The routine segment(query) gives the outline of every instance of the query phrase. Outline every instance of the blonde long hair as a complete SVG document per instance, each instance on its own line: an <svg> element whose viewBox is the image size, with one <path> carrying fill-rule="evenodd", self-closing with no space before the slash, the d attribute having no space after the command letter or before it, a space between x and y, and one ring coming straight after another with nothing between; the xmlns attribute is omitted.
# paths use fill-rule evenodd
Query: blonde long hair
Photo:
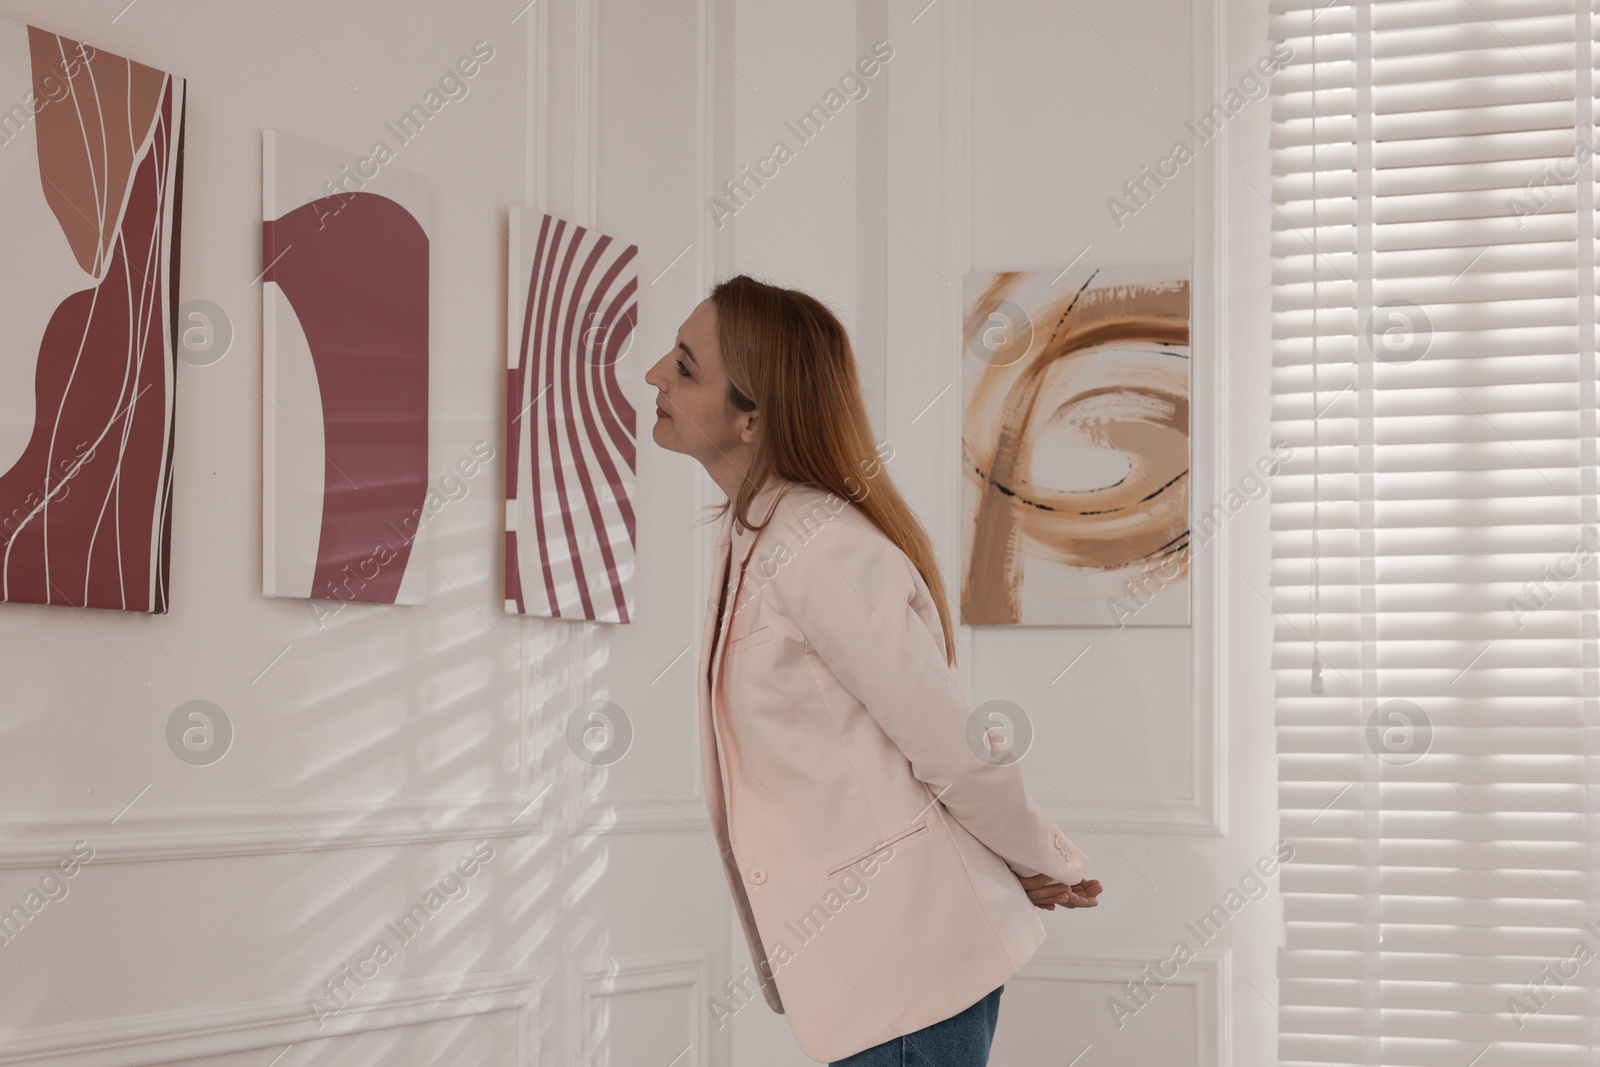
<svg viewBox="0 0 1600 1067"><path fill-rule="evenodd" d="M829 308L803 291L769 285L741 273L716 285L709 296L717 311L719 349L729 383L728 401L741 411L761 410L762 426L751 467L735 498L717 506L714 518L722 518L730 505L746 529L762 529L747 522L752 496L771 477L818 486L852 503L907 556L922 576L940 615L949 665L955 666L955 644L946 591L925 529L892 481L875 445L861 394L853 350L846 330Z"/></svg>

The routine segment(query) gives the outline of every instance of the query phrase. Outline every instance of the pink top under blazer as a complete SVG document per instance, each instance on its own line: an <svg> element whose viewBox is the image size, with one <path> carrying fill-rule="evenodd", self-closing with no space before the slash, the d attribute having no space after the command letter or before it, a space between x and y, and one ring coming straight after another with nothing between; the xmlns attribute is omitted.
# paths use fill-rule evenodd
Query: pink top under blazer
<svg viewBox="0 0 1600 1067"><path fill-rule="evenodd" d="M992 764L974 753L983 736L946 660L940 617L921 575L905 554L848 501L810 484L774 480L752 502L751 521L774 516L758 535L739 527L730 506L719 534L699 665L701 747L707 809L755 968L736 975L752 998L757 981L770 1009L785 1014L802 1051L819 1062L833 1061L957 1014L1012 977L1047 937L1043 921L1016 876L1043 873L1069 886L1083 880L1088 861L1026 791L1019 764Z"/></svg>

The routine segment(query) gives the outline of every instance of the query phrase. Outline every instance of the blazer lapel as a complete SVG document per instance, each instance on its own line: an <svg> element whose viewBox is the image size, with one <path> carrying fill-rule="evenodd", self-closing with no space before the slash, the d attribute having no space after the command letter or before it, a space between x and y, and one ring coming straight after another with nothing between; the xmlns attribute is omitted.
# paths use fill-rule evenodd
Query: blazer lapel
<svg viewBox="0 0 1600 1067"><path fill-rule="evenodd" d="M731 508L724 517L713 554L713 564L703 629L702 645L699 656L699 682L702 709L707 710L710 687L708 670L718 634L717 613L723 587L727 578L732 537L733 516Z"/></svg>
<svg viewBox="0 0 1600 1067"><path fill-rule="evenodd" d="M709 686L711 700L715 699L727 641L726 630L731 623L741 592L745 568L761 535L766 527L753 533L745 530L737 539L733 537L733 510L730 506L723 537L719 539L717 553L719 561L729 557L725 563L720 563L714 568L713 585L708 612L713 617L706 633L717 638L711 668ZM768 520L777 502L778 482L771 481L751 499L751 522L760 524ZM738 570L733 587L723 608L720 630L715 616L723 585L726 581L729 566Z"/></svg>
<svg viewBox="0 0 1600 1067"><path fill-rule="evenodd" d="M741 535L739 550L734 552L734 510L731 506L724 517L716 545L698 665L699 719L706 806L720 846L727 853L726 813L719 739L713 704L726 642L725 624L731 617L742 587L742 572L760 535ZM777 486L771 483L752 500L752 521L761 522L770 512L769 503ZM718 609L731 566L741 569L724 609L725 620L718 621Z"/></svg>
<svg viewBox="0 0 1600 1067"><path fill-rule="evenodd" d="M729 849L718 741L711 702L712 690L709 671L714 645L718 644L717 608L728 571L732 532L733 515L731 508L723 522L714 552L710 590L703 629L702 646L698 660L699 729L702 752L703 792L711 824L718 844L726 859Z"/></svg>

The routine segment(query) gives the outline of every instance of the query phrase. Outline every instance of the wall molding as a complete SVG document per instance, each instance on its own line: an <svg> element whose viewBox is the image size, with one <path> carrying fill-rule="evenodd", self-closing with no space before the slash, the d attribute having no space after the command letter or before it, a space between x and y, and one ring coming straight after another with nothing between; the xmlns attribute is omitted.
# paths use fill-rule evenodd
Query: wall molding
<svg viewBox="0 0 1600 1067"><path fill-rule="evenodd" d="M1213 449L1209 491L1201 500L1221 499L1221 489L1232 481L1228 316L1230 306L1228 162L1230 141L1226 128L1196 177L1194 194L1195 264L1191 293L1199 334L1209 345L1208 372L1202 378L1212 392L1205 405L1212 413ZM1203 832L1226 835L1228 823L1228 754L1225 712L1231 705L1228 682L1231 570L1231 540L1226 522L1219 529L1210 553L1206 602L1211 610L1207 626L1196 630L1194 674L1196 689L1208 696L1203 735L1197 714L1194 750L1195 797L1211 826ZM1228 42L1225 4L1214 0L1197 0L1193 6L1194 100L1221 100L1227 91Z"/></svg>
<svg viewBox="0 0 1600 1067"><path fill-rule="evenodd" d="M581 812L574 833L628 833L694 830L709 838L712 830L702 784L698 703L698 679L692 681L693 726L688 732L689 790L660 796L625 797L606 800L604 812ZM717 93L721 86L716 67L719 8L715 0L698 0L695 6L698 42L696 49L697 81L695 139L696 194L708 198L712 195L716 173L718 120ZM718 279L719 233L703 200L695 202L697 239L691 254L696 270L696 295L708 292ZM717 526L713 525L691 527L691 536L697 548L691 567L691 584L696 597L709 586L711 559L715 549ZM692 497L696 522L705 513L714 484L703 469L695 472ZM684 657L697 669L700 653L699 642L704 614L690 613L691 650Z"/></svg>
<svg viewBox="0 0 1600 1067"><path fill-rule="evenodd" d="M574 200L572 220L590 228L598 228L598 90L600 33L598 0L576 0L572 8L576 38L574 43L573 126L573 188Z"/></svg>
<svg viewBox="0 0 1600 1067"><path fill-rule="evenodd" d="M1064 830L1223 836L1227 828L1228 751L1223 710L1229 706L1227 679L1229 584L1227 523L1202 553L1190 553L1192 667L1190 768L1193 787L1188 796L1173 800L1101 797L1074 798L1075 809L1054 792L1035 799ZM1194 252L1191 270L1192 328L1192 411L1207 413L1208 426L1191 426L1191 439L1207 447L1190 450L1201 460L1191 465L1191 515L1197 501L1219 499L1218 489L1230 483L1227 344L1228 129L1209 145L1195 170L1192 206ZM943 6L945 49L944 56L945 264L955 280L970 270L973 180L972 90L973 0L951 0ZM1227 30L1224 9L1214 0L1199 0L1192 6L1193 100L1220 100L1226 92ZM962 293L954 285L947 287L944 315L947 337L959 337L964 310ZM960 505L942 508L945 543L954 546L955 567L947 573L960 574ZM959 404L945 417L941 455L954 455L960 432ZM956 624L958 655L972 663L974 628ZM951 350L952 380L960 381L959 355Z"/></svg>
<svg viewBox="0 0 1600 1067"><path fill-rule="evenodd" d="M708 836L711 831L710 818L698 789L691 794L673 794L669 801L656 797L643 796L639 797L600 798L578 814L571 832L576 835L682 831L694 830Z"/></svg>
<svg viewBox="0 0 1600 1067"><path fill-rule="evenodd" d="M723 6L715 0L698 0L695 10L698 21L696 125L696 197L696 241L693 256L698 293L708 293L720 277L722 262L732 259L735 219L726 234L721 236L708 207L715 185L720 146L724 155L731 156L733 136L719 137L725 130L719 120L719 94L726 90L718 74L716 41L722 37ZM640 825L657 829L670 811L681 828L686 814L692 827L709 839L712 829L703 786L701 761L702 743L698 702L699 685L697 676L691 682L693 712L689 764L690 789L653 813L640 812ZM712 611L709 592L718 530L716 523L693 527L692 540L697 547L691 570L694 593L704 595L702 613L691 615L692 663L698 672L704 613ZM709 507L708 494L714 484L703 468L695 473L693 490L694 512L697 523ZM725 101L731 117L733 100Z"/></svg>
<svg viewBox="0 0 1600 1067"><path fill-rule="evenodd" d="M700 745L697 695L692 701L695 713L688 737L689 788L685 792L627 797L603 797L580 807L571 834L612 834L693 830L708 836L711 832L700 770ZM721 85L716 69L719 8L715 0L698 0L694 11L698 21L696 121L696 194L708 198L713 194L717 158L719 121L717 93ZM724 243L703 200L695 202L697 239L690 255L695 266L696 294L707 292L716 281ZM696 596L710 584L709 562L715 547L717 528L714 524L690 529L696 551L691 567L691 583ZM695 473L692 497L696 521L706 512L714 485L702 469ZM700 630L705 615L691 613L691 649L684 658L698 665ZM591 108L588 119L596 124L592 141L598 141L598 116ZM599 66L593 59L585 61L591 71ZM698 694L698 679L694 681L690 692ZM654 283L641 278L642 286Z"/></svg>
<svg viewBox="0 0 1600 1067"><path fill-rule="evenodd" d="M1194 796L1177 801L1075 798L1076 809L1064 803L1060 795L1053 791L1036 799L1047 814L1069 833L1093 834L1114 833L1179 834L1219 836L1223 833L1207 806ZM1194 748L1194 758L1197 762L1208 758L1203 747L1197 744ZM1194 718L1199 719L1202 714L1198 709Z"/></svg>
<svg viewBox="0 0 1600 1067"><path fill-rule="evenodd" d="M575 961L569 969L567 1044L569 1062L584 1064L592 1062L585 1024L593 1008L611 996L644 991L680 988L688 989L690 1048L687 1055L671 1061L673 1067L706 1066L710 1061L706 1004L709 999L709 961L706 953L668 952L617 957L591 956ZM599 1062L611 1062L603 1056Z"/></svg>
<svg viewBox="0 0 1600 1067"><path fill-rule="evenodd" d="M0 869L52 867L79 840L87 841L94 848L93 864L177 860L226 856L265 855L363 847L408 845L467 839L524 836L545 832L537 797L503 796L465 800L405 803L373 802L258 808L195 807L167 810L130 810L113 824L102 813L0 818Z"/></svg>
<svg viewBox="0 0 1600 1067"><path fill-rule="evenodd" d="M525 29L528 60L525 95L524 180L524 204L543 205L547 202L547 150L546 131L548 127L549 15L550 5L535 2L521 16L528 19Z"/></svg>
<svg viewBox="0 0 1600 1067"><path fill-rule="evenodd" d="M1197 953L1171 978L1156 977L1159 982L1193 988L1196 999L1196 1030L1193 1043L1199 1067L1232 1067L1232 1012L1231 949ZM1110 983L1120 989L1124 983L1141 978L1143 969L1171 956L1171 946L1149 948L1141 952L1078 950L1067 956L1042 949L1008 981L1080 982ZM1137 1016L1127 1021L1126 1026L1138 1026ZM1157 987L1153 1003L1159 1001L1160 991Z"/></svg>
<svg viewBox="0 0 1600 1067"><path fill-rule="evenodd" d="M63 1067L138 1067L226 1055L511 1010L517 1012L515 1035L500 1034L513 1041L522 1063L536 1064L541 975L537 966L433 976L361 988L356 1000L338 1014L324 1018L320 1028L308 1005L309 994L223 1004L8 1032L0 1058L0 1065L46 1063Z"/></svg>

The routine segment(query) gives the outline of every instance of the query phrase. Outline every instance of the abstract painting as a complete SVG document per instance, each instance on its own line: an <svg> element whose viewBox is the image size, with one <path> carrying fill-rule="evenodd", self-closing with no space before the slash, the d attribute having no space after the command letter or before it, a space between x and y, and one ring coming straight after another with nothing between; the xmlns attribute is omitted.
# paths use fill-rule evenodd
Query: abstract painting
<svg viewBox="0 0 1600 1067"><path fill-rule="evenodd" d="M380 162L369 177L350 170L351 156L299 137L268 129L263 136L264 430L264 589L265 595L374 603L422 604L427 588L425 498L428 491L429 288L428 183Z"/></svg>
<svg viewBox="0 0 1600 1067"><path fill-rule="evenodd" d="M1189 625L1190 295L1187 267L1107 267L969 275L965 278L963 340L963 531L962 622L973 625Z"/></svg>
<svg viewBox="0 0 1600 1067"><path fill-rule="evenodd" d="M0 258L0 317L7 341L0 359L0 601L166 613L172 506L174 384L186 80L38 28L0 18L0 203L5 204L5 255Z"/></svg>
<svg viewBox="0 0 1600 1067"><path fill-rule="evenodd" d="M511 212L505 569L507 613L622 623L632 620L636 524L632 498L636 459L636 416L617 381L616 364L628 349L637 321L637 247L549 215L518 209Z"/></svg>

